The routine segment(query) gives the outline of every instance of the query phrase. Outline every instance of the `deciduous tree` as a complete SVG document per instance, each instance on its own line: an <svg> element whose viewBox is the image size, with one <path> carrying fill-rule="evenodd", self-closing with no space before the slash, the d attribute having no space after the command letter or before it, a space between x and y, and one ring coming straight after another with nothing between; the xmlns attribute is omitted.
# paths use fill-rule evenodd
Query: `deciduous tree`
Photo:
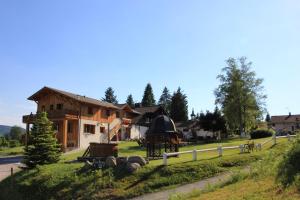
<svg viewBox="0 0 300 200"><path fill-rule="evenodd" d="M227 65L226 67L222 69L222 73L216 77L220 80L220 84L215 91L216 100L216 104L221 106L221 110L225 117L227 125L230 131L235 132L238 130L240 134L248 131L253 127L254 127L258 119L261 118L263 113L265 109L264 108L266 96L263 92L263 79L259 78L256 78L256 73L253 71L251 71L251 67L252 63L247 61L245 57L242 57L237 59L230 58L226 61Z"/></svg>

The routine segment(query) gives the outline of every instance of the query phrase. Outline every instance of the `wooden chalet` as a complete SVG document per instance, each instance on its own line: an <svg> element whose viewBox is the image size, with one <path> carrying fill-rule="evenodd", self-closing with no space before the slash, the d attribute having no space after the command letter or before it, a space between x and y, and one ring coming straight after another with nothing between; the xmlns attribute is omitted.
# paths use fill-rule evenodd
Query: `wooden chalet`
<svg viewBox="0 0 300 200"><path fill-rule="evenodd" d="M75 148L85 148L89 146L89 143L94 142L106 143L112 140L118 140L126 137L130 137L130 130L132 122L132 119L140 115L140 113L132 109L126 104L120 104L116 105L95 99L48 87L44 87L27 99L37 102L37 112L48 112L48 117L53 123L56 133L56 137L61 144L64 151ZM23 116L23 123L26 123L26 128L27 136L29 133L30 125L34 122L36 115L33 114Z"/></svg>

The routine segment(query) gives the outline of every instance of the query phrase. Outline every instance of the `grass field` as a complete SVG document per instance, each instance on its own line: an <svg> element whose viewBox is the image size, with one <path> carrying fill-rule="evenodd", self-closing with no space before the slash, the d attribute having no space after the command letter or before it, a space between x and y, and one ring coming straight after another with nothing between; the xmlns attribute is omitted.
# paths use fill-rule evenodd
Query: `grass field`
<svg viewBox="0 0 300 200"><path fill-rule="evenodd" d="M21 155L24 153L24 147L22 146L18 146L20 147L6 148L0 148L0 155L1 157L6 156Z"/></svg>
<svg viewBox="0 0 300 200"><path fill-rule="evenodd" d="M150 161L150 164L142 168L133 174L127 174L123 168L110 169L106 169L102 171L91 171L85 168L83 163L79 163L67 162L82 154L84 152L79 152L63 155L61 161L55 164L40 166L35 169L19 172L13 176L13 187L11 187L11 178L5 180L0 183L0 198L11 199L47 199L51 198L56 199L125 199L147 193L175 187L179 185L196 181L230 170L233 168L244 166L257 161L275 149L285 150L287 144L286 139L281 139L274 149L270 144L265 147L263 151L256 152L249 154L239 154L237 150L224 152L224 157L218 157L217 152L212 152L208 154L199 154L199 160L192 162L191 155L187 155L170 159L170 165L166 166L161 166L163 160ZM125 142L120 144L120 155L145 155L145 150L141 150L135 142ZM188 146L179 149L183 150L208 148L218 146L218 144L204 144L206 145ZM245 143L245 140L235 140L224 142L222 146L237 145L241 143Z"/></svg>
<svg viewBox="0 0 300 200"><path fill-rule="evenodd" d="M276 145L267 155L262 157L259 161L254 162L249 165L249 171L241 171L235 170L232 176L227 180L223 182L219 183L215 185L208 185L207 188L201 191L199 190L195 190L189 193L181 194L174 194L170 196L169 200L206 200L204 199L219 200L227 199L234 200L239 200L243 199L252 200L266 200L270 199L279 200L293 200L300 199L300 190L299 186L295 185L291 185L287 188L285 188L278 182L275 179L278 169L278 164L283 156L285 151ZM280 143L284 141L281 140Z"/></svg>

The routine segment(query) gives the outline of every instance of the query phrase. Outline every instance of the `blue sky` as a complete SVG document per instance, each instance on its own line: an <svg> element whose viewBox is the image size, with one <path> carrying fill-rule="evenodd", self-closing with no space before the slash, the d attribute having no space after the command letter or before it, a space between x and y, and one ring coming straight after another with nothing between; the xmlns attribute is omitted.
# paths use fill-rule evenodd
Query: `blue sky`
<svg viewBox="0 0 300 200"><path fill-rule="evenodd" d="M190 111L193 107L197 112L215 108L213 91L218 85L216 77L224 66L226 58L245 56L251 61L258 77L264 78L265 91L268 96L267 107L271 115L293 113L300 113L299 99L300 49L300 2L296 0L242 1L238 0L218 1L182 1L170 0L144 1L138 0L120 1L77 1L73 0L55 1L26 1L2 0L0 4L0 68L1 72L0 87L0 124L22 125L21 116L35 111L35 103L28 101L27 97L46 85L52 87L96 98L102 98L108 85L113 87L120 102L124 102L129 93L133 94L134 100L140 101L146 84L150 82L153 87L156 99L158 99L164 86L173 91L180 85L188 97Z"/></svg>

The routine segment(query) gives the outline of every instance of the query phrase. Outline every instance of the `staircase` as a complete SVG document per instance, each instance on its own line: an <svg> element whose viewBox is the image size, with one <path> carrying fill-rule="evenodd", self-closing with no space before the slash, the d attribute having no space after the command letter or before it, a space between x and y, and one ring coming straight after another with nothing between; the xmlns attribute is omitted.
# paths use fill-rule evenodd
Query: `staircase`
<svg viewBox="0 0 300 200"><path fill-rule="evenodd" d="M110 135L110 142L112 138L117 134L120 129L122 125L122 122L120 118L117 118L115 119L110 123L109 130L107 130L105 134L105 137L102 139L106 142L108 142L108 135ZM109 131L110 134L108 134L108 131Z"/></svg>

